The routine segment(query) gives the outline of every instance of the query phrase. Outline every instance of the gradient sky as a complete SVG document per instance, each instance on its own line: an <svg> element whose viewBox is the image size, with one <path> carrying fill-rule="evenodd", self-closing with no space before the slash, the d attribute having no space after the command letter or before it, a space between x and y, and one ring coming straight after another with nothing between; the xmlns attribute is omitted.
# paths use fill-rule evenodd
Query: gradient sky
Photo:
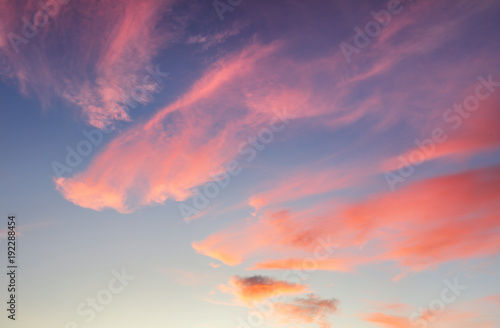
<svg viewBox="0 0 500 328"><path fill-rule="evenodd" d="M267 328L277 327L402 328L411 327L500 328L500 60L500 2L495 0L315 1L45 0L0 1L0 183L0 264L6 266L7 215L16 214L18 227L18 313L14 323L2 307L1 327L44 328L108 327ZM112 295L109 286L123 270L133 278ZM0 277L0 299L7 300L7 275ZM96 298L103 307L89 315L88 298ZM103 304L104 295L113 296Z"/></svg>

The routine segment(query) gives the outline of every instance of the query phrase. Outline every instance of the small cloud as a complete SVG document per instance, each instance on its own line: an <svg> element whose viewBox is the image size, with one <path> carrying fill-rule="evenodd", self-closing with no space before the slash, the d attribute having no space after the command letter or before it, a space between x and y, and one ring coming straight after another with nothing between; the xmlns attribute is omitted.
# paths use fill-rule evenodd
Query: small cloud
<svg viewBox="0 0 500 328"><path fill-rule="evenodd" d="M328 320L328 316L329 316L338 310L339 301L335 299L321 299L318 295L310 294L303 298L297 298L288 303L275 303L274 307L276 315L272 318L280 325L297 324L316 324L321 328L328 328L332 326Z"/></svg>
<svg viewBox="0 0 500 328"><path fill-rule="evenodd" d="M223 292L235 295L237 299L248 305L265 300L278 295L301 293L307 291L307 286L299 284L291 283L284 281L276 280L267 276L258 275L254 276L244 278L237 276L233 276L230 280L228 285L222 285L218 288Z"/></svg>
<svg viewBox="0 0 500 328"><path fill-rule="evenodd" d="M207 50L213 46L224 43L229 37L235 36L239 34L241 28L233 26L229 29L212 34L206 35L197 35L191 36L187 39L186 43L190 45L201 45L203 51Z"/></svg>

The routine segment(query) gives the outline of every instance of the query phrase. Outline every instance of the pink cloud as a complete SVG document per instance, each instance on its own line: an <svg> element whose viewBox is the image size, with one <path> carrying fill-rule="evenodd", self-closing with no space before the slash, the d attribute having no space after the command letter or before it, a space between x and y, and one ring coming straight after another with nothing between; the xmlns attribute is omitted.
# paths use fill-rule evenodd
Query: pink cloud
<svg viewBox="0 0 500 328"><path fill-rule="evenodd" d="M246 115L233 109L238 104L237 90L230 83L242 83L241 79L251 72L257 61L274 49L275 46L261 47L256 45L238 56L222 60L193 86L184 96L155 114L149 121L135 126L111 142L105 150L95 158L87 170L69 179L61 178L56 180L56 184L66 198L81 206L99 210L105 207L111 207L123 212L130 211L138 206L164 202L166 199L183 200L193 195L192 189L214 179L212 176L221 173L225 164L237 156L239 145L244 141L239 131L246 129L252 131L269 123L274 115L271 107L259 115L252 113L244 120L235 121L231 118ZM214 109L208 112L200 108L200 102ZM213 125L220 125L220 130L214 130Z"/></svg>
<svg viewBox="0 0 500 328"><path fill-rule="evenodd" d="M397 193L382 193L363 201L330 209L331 214L311 215L308 211L293 213L284 211L267 214L243 229L237 225L214 234L203 241L192 244L200 253L217 258L226 264L233 265L264 254L267 259L258 263L254 268L263 269L283 269L294 268L303 264L303 257L290 258L290 253L302 250L313 256L319 244L318 240L330 238L340 244L341 248L328 258L316 259L317 269L346 271L360 265L389 261L397 263L406 272L423 270L448 261L479 258L498 254L500 221L497 201L500 197L500 167L493 167L433 178L408 185ZM368 243L372 245L361 254L351 248ZM284 259L282 254L288 254Z"/></svg>
<svg viewBox="0 0 500 328"><path fill-rule="evenodd" d="M376 324L377 326L385 328L410 328L411 326L409 322L408 318L400 316L381 313L379 311L374 313L370 313L362 316L365 321Z"/></svg>
<svg viewBox="0 0 500 328"><path fill-rule="evenodd" d="M56 186L67 199L80 206L98 210L113 208L121 212L130 212L141 206L161 204L168 200L182 201L194 196L196 189L213 180L212 174L221 173L225 164L239 156L238 146L268 124L273 115L272 108L285 109L296 122L311 121L330 129L356 123L370 115L381 125L398 120L399 114L373 115L382 113L384 99L397 98L394 92L382 95L379 89L360 101L357 89L360 85L393 69L400 58L409 58L416 47L422 53L433 52L443 39L441 34L409 44L389 41L398 34L395 24L392 32L373 46L383 48L388 57L379 58L368 50L361 55L373 58L351 72L346 66L342 54L338 52L306 60L298 59L289 55L290 37L263 45L253 39L240 49L217 59L184 94L149 118L136 123L115 139L93 159L88 168L70 178L56 179ZM94 126L103 127L116 121L131 119L122 97L130 94L139 85L150 91L154 90L156 81L143 82L144 68L149 67L161 47L168 47L184 33L186 18L173 18L170 10L175 3L153 0L138 2L123 1L123 6L107 5L97 1L84 3L76 1L68 3L33 41L33 45L49 51L59 36L69 39L73 34L71 54L54 64L56 57L43 52L39 57L25 51L16 57L7 49L12 78L16 78L22 90L32 90L46 98L55 94L81 107L86 120ZM324 185L311 189L305 188L305 177L285 187L298 198L303 194L315 195L353 183L350 175L342 176L338 172L313 175ZM238 27L220 33L195 38L190 42L218 42L237 33ZM18 17L26 10L31 13L38 7L34 0L25 7L5 5L6 16ZM277 195L269 191L255 196L251 203L260 208L271 201L282 202ZM175 20L181 28L175 31L157 27L160 20ZM16 30L20 22L9 19L2 22L1 31ZM92 23L84 19L74 22L75 11L86 17L92 17ZM325 76L332 84L318 83L318 77ZM72 33L74 28L85 32ZM422 29L434 30L434 25ZM151 100L147 96L138 102ZM412 24L401 23L403 28ZM3 37L2 46L8 45ZM417 7L424 12L428 9Z"/></svg>
<svg viewBox="0 0 500 328"><path fill-rule="evenodd" d="M367 174L364 168L348 168L338 166L334 168L329 167L320 167L317 165L309 165L293 169L285 174L286 178L280 177L271 183L273 187L266 191L253 195L248 203L257 210L274 205L279 205L285 202L292 202L307 197L319 195L332 191L341 189L352 186L359 183Z"/></svg>
<svg viewBox="0 0 500 328"><path fill-rule="evenodd" d="M488 92L488 97L486 100L478 101L478 108L472 112L467 110L463 106L463 100L470 96L474 96L476 88L482 85L478 80L474 86L467 89L464 93L465 95L455 103L462 106L462 111L454 111L452 106L442 111L442 116L435 121L434 129L441 129L442 133L437 138L433 130L418 138L419 147L415 141L414 148L409 150L402 154L384 161L382 165L382 169L393 171L410 164L419 165L427 161L453 157L462 159L469 158L474 155L483 152L491 151L500 147L500 134L497 133L496 128L500 123L500 115L498 109L500 106L500 92L496 91L490 92L483 88L482 92ZM498 79L494 75L492 80Z"/></svg>
<svg viewBox="0 0 500 328"><path fill-rule="evenodd" d="M30 0L22 3L2 2L0 14L0 50L7 59L7 68L0 72L16 82L20 90L25 94L35 93L47 108L53 97L60 97L79 107L85 120L91 125L102 128L117 121L130 120L129 111L131 103L123 100L135 96L135 103L148 103L159 82L148 76L147 69L155 71L151 61L160 49L169 46L182 32L170 30L158 27L160 20L172 20L168 12L174 1L149 0L140 2L123 0L118 4L92 0L88 1L74 0L62 5L53 0L50 15L39 5L39 1ZM31 21L36 13L48 17L46 25L38 27L34 36L27 38L23 33L23 16ZM8 33L14 33L27 41L16 44ZM56 50L64 47L65 55L61 56ZM166 64L161 70L167 70Z"/></svg>
<svg viewBox="0 0 500 328"><path fill-rule="evenodd" d="M202 75L185 94L153 115L148 121L135 125L119 136L100 154L95 157L87 170L70 178L57 179L56 184L66 198L78 205L99 210L108 206L124 213L140 206L161 203L168 199L181 201L193 196L195 188L213 180L212 176L222 172L225 164L241 155L238 147L261 129L269 126L276 116L272 109L283 110L290 119L317 117L337 110L331 103L330 98L340 96L321 89L316 90L312 82L314 75L324 71L324 58L308 63L298 63L283 57L283 42L276 42L268 45L252 44L242 50L221 58ZM343 116L351 116L349 112L339 111L334 119L341 121ZM293 81L287 76L291 66L298 75ZM347 119L344 124L352 123L354 119ZM337 183L331 176L329 184Z"/></svg>

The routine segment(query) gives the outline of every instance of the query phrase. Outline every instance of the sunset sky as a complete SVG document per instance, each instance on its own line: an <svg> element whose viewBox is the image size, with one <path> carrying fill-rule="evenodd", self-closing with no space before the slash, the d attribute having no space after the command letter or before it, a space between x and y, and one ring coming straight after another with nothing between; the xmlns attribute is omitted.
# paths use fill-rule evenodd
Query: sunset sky
<svg viewBox="0 0 500 328"><path fill-rule="evenodd" d="M500 1L492 0L343 1L339 0L194 0L0 0L0 264L7 267L7 216L17 216L17 320L7 319L8 275L0 275L1 327L42 328L163 328L168 327L203 328L378 328L500 328Z"/></svg>

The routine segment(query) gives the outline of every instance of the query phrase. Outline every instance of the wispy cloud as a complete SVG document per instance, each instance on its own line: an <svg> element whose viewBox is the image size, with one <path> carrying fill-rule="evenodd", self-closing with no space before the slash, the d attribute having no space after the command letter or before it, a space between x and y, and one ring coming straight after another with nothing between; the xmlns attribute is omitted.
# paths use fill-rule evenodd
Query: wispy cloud
<svg viewBox="0 0 500 328"><path fill-rule="evenodd" d="M402 81L398 90L377 82L387 74L397 71L402 62L409 63L415 55L432 54L443 45L445 27L449 25L457 26L464 18L453 17L447 21L429 20L429 24L417 24L417 18L427 17L426 13L435 14L429 6L414 6L415 18L406 18L410 22L391 25L392 33L373 45L378 51L362 53L365 57L356 68L347 68L340 52L302 59L290 55L290 49L296 42L295 37L285 36L278 41L262 43L256 35L237 49L223 54L209 66L184 94L157 112L148 120L134 125L119 136L94 158L86 170L69 178L56 180L57 187L67 199L78 205L98 210L109 207L125 213L146 205L161 204L169 200L182 201L195 195L196 189L213 180L213 176L222 172L225 164L239 156L238 146L270 120L272 109L285 109L294 122L308 129L318 125L333 131L346 126L358 124L369 116L371 123L362 139L368 139L405 121L417 127L423 121L429 124L424 115L432 112L441 103L432 101L443 94L441 90L425 90L431 94L427 103L419 104L423 112L396 110L414 94L414 81ZM98 67L105 81L120 81L123 74L115 75L114 65L127 61L128 54L119 47L130 39L148 43L150 50L139 56L141 65L151 59L151 55L160 45L153 36L144 38L127 26L124 19L121 30L117 31L110 48L100 58ZM345 172L325 172L323 177L318 173L310 176L324 180L324 191L353 182ZM107 116L128 119L120 109L109 111L103 117L98 105L84 104L99 122L107 121ZM147 4L129 4L131 13L136 6L147 22L154 22L155 2ZM235 33L212 34L190 36L190 43L210 43ZM265 193L254 197L251 204L261 208L272 195ZM116 88L102 83L101 94L114 101ZM94 99L92 87L81 87L86 96L74 98L77 93L69 93L72 99ZM456 70L442 68L442 76L455 84ZM404 36L409 27L424 36L416 40L407 40ZM290 192L306 192L298 181L296 186L288 185ZM151 25L146 25L145 35L155 35ZM469 18L486 8L481 7L468 13ZM415 80L424 81L426 77L416 72ZM366 89L375 82L374 87Z"/></svg>
<svg viewBox="0 0 500 328"><path fill-rule="evenodd" d="M145 103L151 101L145 93L154 89L158 82L151 79L145 80L147 70L152 64L151 60L161 48L167 48L182 33L182 29L172 30L165 26L167 21L180 20L171 16L169 11L175 1L166 1L150 0L138 2L124 0L119 4L96 1L74 1L58 6L57 16L51 17L46 26L38 27L38 34L26 44L20 43L17 52L8 33L15 33L23 37L23 18L30 20L37 11L46 15L38 1L31 0L20 3L3 2L1 6L0 50L8 60L1 73L15 81L24 94L36 94L47 108L53 97L61 97L81 110L82 116L89 124L101 128L111 125L117 121L130 120L126 99L137 92L139 101Z"/></svg>
<svg viewBox="0 0 500 328"><path fill-rule="evenodd" d="M313 294L310 294L303 298L296 298L289 302L279 302L274 304L275 314L274 321L280 325L297 324L305 325L312 324L316 324L321 328L330 328L332 325L329 320L329 316L337 311L339 303L336 299L323 299L318 296Z"/></svg>
<svg viewBox="0 0 500 328"><path fill-rule="evenodd" d="M454 310L448 309L437 319L432 319L432 326L439 328L453 327L464 328L492 328L494 323L481 317L481 313L464 310ZM390 314L382 312L373 312L360 315L364 321L372 323L381 328L409 328L424 325L424 323L416 321L410 321L408 317L400 314ZM429 323L425 323L426 326Z"/></svg>
<svg viewBox="0 0 500 328"><path fill-rule="evenodd" d="M293 254L298 248L312 255L314 242L319 237L325 237L326 232L342 245L339 253L323 262L318 262L318 269L344 270L367 264L388 261L396 262L403 269L403 273L420 271L448 261L484 257L496 254L498 250L493 246L499 242L498 231L500 227L497 219L499 207L496 200L500 197L500 189L496 187L500 178L500 167L492 167L445 176L441 176L411 184L397 193L382 193L360 202L326 208L327 213L313 215L306 211L293 213L286 211L268 213L259 220L243 228L237 225L216 233L193 245L198 252L216 258L229 265L236 265L263 253L268 258L273 256L277 258L260 262L254 267L261 269L286 269L296 267L302 258L282 258L281 253ZM353 247L371 244L363 253L353 252Z"/></svg>

